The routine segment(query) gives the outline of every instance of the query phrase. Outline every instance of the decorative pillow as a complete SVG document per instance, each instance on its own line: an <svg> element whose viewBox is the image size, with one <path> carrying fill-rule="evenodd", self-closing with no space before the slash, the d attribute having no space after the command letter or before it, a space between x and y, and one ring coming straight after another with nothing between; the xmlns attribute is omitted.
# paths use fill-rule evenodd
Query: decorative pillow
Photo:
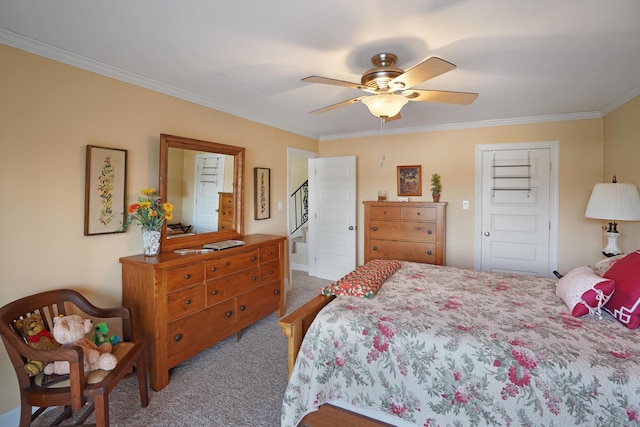
<svg viewBox="0 0 640 427"><path fill-rule="evenodd" d="M616 262L626 256L626 254L622 254L611 257L606 258L599 261L593 266L594 272L600 276L603 276Z"/></svg>
<svg viewBox="0 0 640 427"><path fill-rule="evenodd" d="M609 270L604 275L605 278L609 278L616 281L616 291L609 301L605 304L604 309L610 313L619 321L630 329L636 329L640 324L640 251L636 251L625 256L613 264Z"/></svg>
<svg viewBox="0 0 640 427"><path fill-rule="evenodd" d="M600 317L600 309L611 297L616 287L616 282L607 278L603 278L596 274L592 268L587 266L584 266L575 268L558 280L556 287L556 295L560 297L571 310L573 317L579 317L591 313L596 314Z"/></svg>
<svg viewBox="0 0 640 427"><path fill-rule="evenodd" d="M327 295L345 295L372 298L380 288L385 280L401 266L401 262L396 260L375 259L364 265L360 266L336 282L324 288L320 289L320 294Z"/></svg>

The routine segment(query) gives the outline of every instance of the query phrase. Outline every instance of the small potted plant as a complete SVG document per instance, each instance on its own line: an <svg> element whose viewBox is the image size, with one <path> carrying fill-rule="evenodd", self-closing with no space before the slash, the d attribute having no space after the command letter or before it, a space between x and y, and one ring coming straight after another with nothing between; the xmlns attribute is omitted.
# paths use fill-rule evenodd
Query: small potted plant
<svg viewBox="0 0 640 427"><path fill-rule="evenodd" d="M434 202L438 202L440 197L441 189L442 191L441 179L440 175L436 173L434 173L431 177L431 189L433 200Z"/></svg>

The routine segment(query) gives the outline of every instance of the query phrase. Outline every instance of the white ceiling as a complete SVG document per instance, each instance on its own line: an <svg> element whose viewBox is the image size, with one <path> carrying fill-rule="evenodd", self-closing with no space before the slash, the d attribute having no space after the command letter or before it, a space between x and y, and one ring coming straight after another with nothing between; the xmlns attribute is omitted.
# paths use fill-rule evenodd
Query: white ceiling
<svg viewBox="0 0 640 427"><path fill-rule="evenodd" d="M317 116L307 112L364 94L354 89L300 82L301 78L314 74L358 83L363 72L371 67L370 58L378 52L394 53L400 58L397 65L405 70L431 56L438 56L457 65L457 69L416 86L422 89L479 92L479 98L470 106L411 102L402 109L402 119L386 123L385 133L394 133L576 118L600 117L640 93L640 0L327 0L311 2L302 0L245 0L225 1L199 0L118 0L100 1L78 0L0 0L0 42L5 44L311 138L322 140L380 134L381 124L360 102Z"/></svg>

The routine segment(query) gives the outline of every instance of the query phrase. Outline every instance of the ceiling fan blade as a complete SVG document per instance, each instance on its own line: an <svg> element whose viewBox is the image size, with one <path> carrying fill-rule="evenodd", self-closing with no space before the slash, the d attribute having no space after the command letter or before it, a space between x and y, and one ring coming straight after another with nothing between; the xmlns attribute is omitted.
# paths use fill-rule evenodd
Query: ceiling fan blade
<svg viewBox="0 0 640 427"><path fill-rule="evenodd" d="M316 83L333 85L352 88L360 90L367 90L368 88L360 84L341 80L323 77L317 76L310 76L300 80L309 83Z"/></svg>
<svg viewBox="0 0 640 427"><path fill-rule="evenodd" d="M365 96L354 98L347 100L334 104L309 112L309 114L318 114L326 112L335 109L348 105L353 104L365 98Z"/></svg>
<svg viewBox="0 0 640 427"><path fill-rule="evenodd" d="M474 102L478 95L477 93L442 91L412 89L403 91L402 95L406 97L411 101L447 103L452 104L468 105Z"/></svg>
<svg viewBox="0 0 640 427"><path fill-rule="evenodd" d="M402 74L394 79L388 85L396 90L408 89L417 85L425 81L455 69L457 66L438 57L431 57L424 61L407 70Z"/></svg>

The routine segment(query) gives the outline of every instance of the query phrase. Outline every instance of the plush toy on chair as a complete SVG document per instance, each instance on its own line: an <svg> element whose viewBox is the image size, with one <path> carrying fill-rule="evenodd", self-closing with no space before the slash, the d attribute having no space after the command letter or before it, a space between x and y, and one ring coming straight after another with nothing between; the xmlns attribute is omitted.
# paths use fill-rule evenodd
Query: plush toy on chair
<svg viewBox="0 0 640 427"><path fill-rule="evenodd" d="M83 349L84 359L84 371L88 372L96 370L112 370L117 365L117 358L111 353L112 349L111 343L106 342L98 346L93 342L84 336L93 330L93 322L89 319L84 319L78 315L69 315L54 318L53 337L64 347L79 346ZM70 370L68 361L56 361L47 365L44 370L46 375L56 374L60 375L69 374Z"/></svg>
<svg viewBox="0 0 640 427"><path fill-rule="evenodd" d="M101 322L96 324L94 328L95 332L93 338L94 343L99 346L104 343L108 342L114 345L121 341L119 336L113 335L109 336L109 331L108 327L107 322Z"/></svg>
<svg viewBox="0 0 640 427"><path fill-rule="evenodd" d="M49 350L58 348L60 345L53 337L46 328L42 319L41 315L37 313L33 313L32 315L22 319L16 320L14 326L20 333L31 347L41 350ZM44 362L35 360L30 360L25 364L25 368L30 376L35 376L42 372L44 368Z"/></svg>

